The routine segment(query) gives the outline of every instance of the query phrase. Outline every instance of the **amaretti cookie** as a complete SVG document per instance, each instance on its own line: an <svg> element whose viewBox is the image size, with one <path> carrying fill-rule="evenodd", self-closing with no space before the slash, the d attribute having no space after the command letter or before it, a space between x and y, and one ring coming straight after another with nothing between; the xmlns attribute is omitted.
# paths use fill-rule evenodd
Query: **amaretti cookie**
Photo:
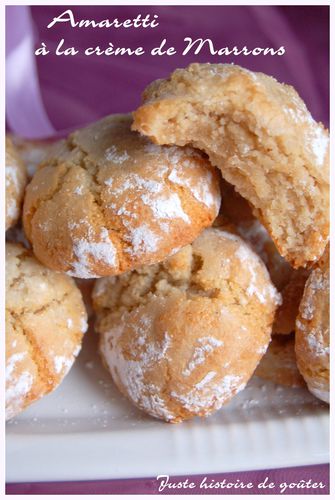
<svg viewBox="0 0 335 500"><path fill-rule="evenodd" d="M87 317L81 295L71 278L63 274L52 271L41 265L29 250L18 244L6 243L6 419L12 418L32 403L57 387L71 367L80 349L82 337L87 328Z"/></svg>
<svg viewBox="0 0 335 500"><path fill-rule="evenodd" d="M298 367L306 382L309 390L318 398L329 403L329 350L330 342L329 309L329 245L324 254L311 273L306 283L302 300L299 309L299 315L296 322L296 345L295 345Z"/></svg>
<svg viewBox="0 0 335 500"><path fill-rule="evenodd" d="M120 391L142 410L155 417L170 422L178 422L197 416L206 416L218 409L244 388L269 344L273 317L279 298L262 261L239 237L216 228L211 228L204 231L195 241L161 263L140 268L117 277L104 278L96 281L93 296L93 304L97 314L96 328L100 335L100 351L104 362Z"/></svg>
<svg viewBox="0 0 335 500"><path fill-rule="evenodd" d="M6 220L5 222L6 230L15 225L19 218L21 213L21 210L27 178L26 168L23 162L15 148L10 138L6 137L5 171L6 179Z"/></svg>
<svg viewBox="0 0 335 500"><path fill-rule="evenodd" d="M211 224L218 213L220 202L219 175L202 154L191 148L163 147L152 144L149 140L130 130L131 117L127 115L112 115L72 134L54 150L54 155L41 165L28 186L24 206L24 226L26 234L38 259L49 268L65 272L79 278L91 278L109 275L116 275L144 264L161 261L174 251L194 240L203 229Z"/></svg>
<svg viewBox="0 0 335 500"><path fill-rule="evenodd" d="M143 104L134 114L133 128L159 144L191 145L205 152L213 165L219 167L224 178L236 187L237 191L252 204L254 213L266 227L280 252L294 267L307 266L316 261L322 254L328 241L329 227L329 141L328 133L321 124L314 121L300 97L292 87L279 83L272 77L229 64L192 64L185 69L176 69L168 79L155 81L144 91Z"/></svg>
<svg viewBox="0 0 335 500"><path fill-rule="evenodd" d="M295 334L292 333L288 335L277 335L273 337L267 350L256 369L255 375L265 380L289 387L305 387L305 382L298 369L295 352Z"/></svg>

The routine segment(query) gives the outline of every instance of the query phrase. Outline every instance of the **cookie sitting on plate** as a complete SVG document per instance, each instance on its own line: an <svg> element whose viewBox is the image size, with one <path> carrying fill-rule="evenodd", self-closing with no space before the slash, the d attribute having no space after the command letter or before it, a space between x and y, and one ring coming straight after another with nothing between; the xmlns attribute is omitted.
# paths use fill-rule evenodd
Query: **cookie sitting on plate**
<svg viewBox="0 0 335 500"><path fill-rule="evenodd" d="M12 418L31 404L57 387L70 369L81 347L82 337L87 328L87 316L80 292L71 278L63 274L52 271L41 265L29 250L18 244L6 243L6 419Z"/></svg>
<svg viewBox="0 0 335 500"><path fill-rule="evenodd" d="M280 298L261 259L239 237L218 228L205 229L195 241L161 263L150 266L145 266L117 277L102 278L96 282L93 294L93 304L97 314L96 328L100 335L100 351L103 361L120 391L142 410L155 417L170 422L179 422L197 416L206 416L218 409L244 388L269 344L274 313Z"/></svg>
<svg viewBox="0 0 335 500"><path fill-rule="evenodd" d="M70 135L67 140L61 142L41 165L27 188L24 206L24 229L36 256L43 264L52 269L65 272L77 278L90 278L120 274L144 264L159 262L181 247L193 241L205 227L210 226L218 213L220 201L219 175L203 154L191 148L163 147L152 144L149 140L130 130L131 115L111 115Z"/></svg>
<svg viewBox="0 0 335 500"><path fill-rule="evenodd" d="M298 367L307 384L309 390L318 398L329 403L330 377L330 313L329 309L330 305L330 256L329 244L324 254L312 271L306 283L302 299L299 308L299 314L296 323L296 341L295 345Z"/></svg>

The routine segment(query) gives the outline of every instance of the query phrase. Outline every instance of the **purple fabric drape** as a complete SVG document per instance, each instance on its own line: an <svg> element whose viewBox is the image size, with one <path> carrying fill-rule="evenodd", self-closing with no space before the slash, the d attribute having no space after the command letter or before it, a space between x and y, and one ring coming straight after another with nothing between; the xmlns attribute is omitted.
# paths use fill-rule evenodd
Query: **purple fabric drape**
<svg viewBox="0 0 335 500"><path fill-rule="evenodd" d="M57 24L51 30L46 27L51 20L70 6L19 7L10 5L7 9L7 73L6 86L7 122L10 129L17 134L28 137L42 137L56 133L60 134L111 113L132 111L139 104L141 92L149 82L169 74L174 68L185 66L191 62L233 62L257 71L262 71L295 86L309 107L314 117L328 125L329 61L328 7L212 6L154 6L146 7L124 6L72 7L75 19L119 19L134 18L138 13L159 15L159 26L153 29L71 28L68 23ZM284 56L210 56L206 50L197 55L181 56L185 36L196 38L211 38L216 47L275 47L285 46L286 52ZM81 49L91 46L107 47L109 42L122 47L132 47L143 46L147 53L142 56L85 56L81 53L73 57L50 54L46 56L33 57L33 46L37 47L44 41L51 53L63 37L66 47L74 46ZM156 57L150 55L150 50L164 38L177 49L177 55Z"/></svg>

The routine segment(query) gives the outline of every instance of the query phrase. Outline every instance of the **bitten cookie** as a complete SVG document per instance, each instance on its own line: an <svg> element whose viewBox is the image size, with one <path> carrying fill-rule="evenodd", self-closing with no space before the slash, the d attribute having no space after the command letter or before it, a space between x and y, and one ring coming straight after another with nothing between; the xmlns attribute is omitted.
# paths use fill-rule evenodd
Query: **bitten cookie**
<svg viewBox="0 0 335 500"><path fill-rule="evenodd" d="M10 138L6 136L6 148L5 163L6 185L6 230L15 225L19 218L21 213L21 208L27 179L26 168L14 146Z"/></svg>
<svg viewBox="0 0 335 500"><path fill-rule="evenodd" d="M294 333L289 335L277 335L273 337L267 350L256 369L255 375L263 379L282 385L290 387L305 387L305 382L298 369L295 352L295 337Z"/></svg>
<svg viewBox="0 0 335 500"><path fill-rule="evenodd" d="M175 70L168 79L155 81L144 91L144 103L134 114L133 129L143 133L159 144L191 145L207 153L212 164L220 168L224 178L236 187L237 191L252 204L254 213L266 227L280 252L294 267L310 265L322 255L328 240L329 226L329 135L323 126L313 120L304 103L292 87L278 83L275 79L261 73L254 73L238 66L223 64L191 64L188 68Z"/></svg>
<svg viewBox="0 0 335 500"><path fill-rule="evenodd" d="M194 240L204 227L211 225L218 212L220 203L219 175L203 155L191 148L161 147L153 144L138 134L130 131L131 117L126 115L112 115L70 135L68 139L59 144L57 152L40 166L27 188L24 206L24 226L26 234L38 259L49 268L65 272L79 278L90 278L119 274L145 264L159 262L178 249Z"/></svg>
<svg viewBox="0 0 335 500"><path fill-rule="evenodd" d="M152 416L171 422L178 422L197 416L206 416L218 409L244 388L269 344L273 317L279 298L262 261L239 237L216 228L204 231L194 242L160 264L146 266L118 277L104 278L96 282L93 295L93 303L98 317L96 327L100 335L100 353L118 388L139 408Z"/></svg>
<svg viewBox="0 0 335 500"><path fill-rule="evenodd" d="M47 269L38 262L29 250L17 244L7 243L6 248L6 419L12 418L32 403L57 387L72 365L80 349L82 337L87 328L87 317L81 295L71 278Z"/></svg>
<svg viewBox="0 0 335 500"><path fill-rule="evenodd" d="M307 281L301 303L299 309L299 315L296 322L296 344L295 346L298 366L301 373L305 380L310 391L317 397L325 402L329 402L329 344L330 340L329 319L329 245L324 254L311 273Z"/></svg>

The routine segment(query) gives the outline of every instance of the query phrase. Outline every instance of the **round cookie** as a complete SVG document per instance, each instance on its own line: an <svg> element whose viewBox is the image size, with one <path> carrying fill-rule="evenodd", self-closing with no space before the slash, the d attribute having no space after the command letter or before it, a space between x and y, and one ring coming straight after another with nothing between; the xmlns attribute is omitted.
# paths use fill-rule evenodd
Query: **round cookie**
<svg viewBox="0 0 335 500"><path fill-rule="evenodd" d="M212 223L218 213L220 202L219 175L203 155L191 148L167 147L155 146L138 134L130 131L131 117L127 115L112 115L72 134L56 148L54 155L41 165L28 186L24 206L24 226L26 234L38 259L49 268L65 272L79 278L91 278L110 275L116 275L140 266L161 261L174 251L194 240L201 231Z"/></svg>
<svg viewBox="0 0 335 500"><path fill-rule="evenodd" d="M255 375L263 379L282 385L290 387L305 387L305 382L298 369L295 352L295 337L294 333L289 335L277 335L273 337L267 350L256 369Z"/></svg>
<svg viewBox="0 0 335 500"><path fill-rule="evenodd" d="M268 346L274 314L279 297L260 258L239 237L216 228L211 228L204 231L194 242L159 264L144 267L117 277L105 278L96 281L93 296L93 305L97 313L96 329L100 334L100 353L118 388L139 408L152 416L171 422L178 422L197 416L206 416L218 409L244 387Z"/></svg>
<svg viewBox="0 0 335 500"><path fill-rule="evenodd" d="M330 341L329 308L329 245L324 254L311 273L306 283L304 293L299 308L299 314L296 323L296 343L295 345L298 367L307 384L309 390L318 398L329 403L329 345Z"/></svg>
<svg viewBox="0 0 335 500"><path fill-rule="evenodd" d="M15 225L19 218L21 213L21 207L24 195L25 188L27 180L26 168L14 146L10 138L6 136L5 175L6 173L6 220L5 222L6 230Z"/></svg>
<svg viewBox="0 0 335 500"><path fill-rule="evenodd" d="M168 79L155 81L144 91L144 103L134 114L133 129L146 135L159 144L191 145L205 152L213 165L219 167L223 175L252 206L254 213L268 230L281 255L295 267L305 267L318 260L325 248L329 234L329 135L322 125L314 121L303 102L292 87L279 83L275 79L261 73L255 73L235 65L223 64L192 64L185 69L176 69Z"/></svg>
<svg viewBox="0 0 335 500"><path fill-rule="evenodd" d="M57 387L71 367L80 349L82 337L87 328L87 317L81 295L71 278L47 269L38 262L29 250L18 244L6 243L6 419L12 418L34 402Z"/></svg>

